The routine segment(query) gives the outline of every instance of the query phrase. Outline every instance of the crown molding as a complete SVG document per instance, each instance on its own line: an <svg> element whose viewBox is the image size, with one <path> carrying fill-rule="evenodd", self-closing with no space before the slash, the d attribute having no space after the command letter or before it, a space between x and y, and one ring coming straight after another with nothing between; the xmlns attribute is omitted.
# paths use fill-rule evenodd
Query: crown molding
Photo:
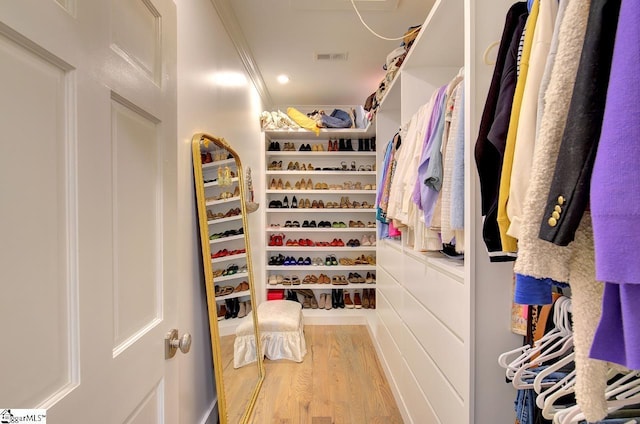
<svg viewBox="0 0 640 424"><path fill-rule="evenodd" d="M269 92L249 46L236 16L228 0L210 0L219 16L225 29L229 36L242 62L262 101L265 108L269 109L273 106L273 101Z"/></svg>

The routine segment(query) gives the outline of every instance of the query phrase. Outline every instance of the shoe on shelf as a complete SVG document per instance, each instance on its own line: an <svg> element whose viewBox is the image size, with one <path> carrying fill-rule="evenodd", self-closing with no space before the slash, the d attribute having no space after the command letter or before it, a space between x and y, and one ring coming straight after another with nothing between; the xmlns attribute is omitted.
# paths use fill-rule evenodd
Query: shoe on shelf
<svg viewBox="0 0 640 424"><path fill-rule="evenodd" d="M310 300L311 309L318 309L319 307L319 305L314 293L313 294L313 290L309 296Z"/></svg>
<svg viewBox="0 0 640 424"><path fill-rule="evenodd" d="M326 303L326 295L327 294L324 293L320 294L317 307L320 309L325 309Z"/></svg>
<svg viewBox="0 0 640 424"><path fill-rule="evenodd" d="M242 318L246 316L246 306L245 302L239 302L238 309L237 317L240 318Z"/></svg>
<svg viewBox="0 0 640 424"><path fill-rule="evenodd" d="M347 309L354 309L355 306L353 302L350 297L350 295L347 291L345 294L344 292L344 301L343 299L344 304Z"/></svg>
<svg viewBox="0 0 640 424"><path fill-rule="evenodd" d="M362 307L362 303L360 295L358 292L354 292L354 299L353 301L355 309L361 309Z"/></svg>
<svg viewBox="0 0 640 424"><path fill-rule="evenodd" d="M310 309L311 307L311 302L309 297L305 296L303 296L303 300L302 307L304 309Z"/></svg>
<svg viewBox="0 0 640 424"><path fill-rule="evenodd" d="M231 319L232 317L233 310L234 306L233 303L233 299L226 299L225 302L225 308L226 310L224 318L227 319Z"/></svg>
<svg viewBox="0 0 640 424"><path fill-rule="evenodd" d="M369 309L370 302L369 299L369 289L363 289L362 294L362 308L367 309Z"/></svg>
<svg viewBox="0 0 640 424"><path fill-rule="evenodd" d="M221 304L219 308L217 314L217 319L218 321L226 319L227 311L226 305L225 304Z"/></svg>

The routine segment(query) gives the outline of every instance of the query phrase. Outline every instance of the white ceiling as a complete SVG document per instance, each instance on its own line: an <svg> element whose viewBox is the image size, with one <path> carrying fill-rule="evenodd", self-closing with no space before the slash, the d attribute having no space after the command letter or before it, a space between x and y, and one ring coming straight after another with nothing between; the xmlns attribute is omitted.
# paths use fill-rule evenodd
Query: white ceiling
<svg viewBox="0 0 640 424"><path fill-rule="evenodd" d="M388 41L379 39L368 31L361 23L349 0L212 0L225 26L258 87L265 101L270 102L273 109L290 106L363 105L368 96L376 90L385 73L382 67L388 53L400 45L401 41ZM391 38L401 37L410 26L423 24L435 0L357 0L356 5L366 23L379 34ZM319 53L348 53L347 61L316 61L314 55ZM289 75L291 81L285 85L278 84L276 77L282 73Z"/></svg>

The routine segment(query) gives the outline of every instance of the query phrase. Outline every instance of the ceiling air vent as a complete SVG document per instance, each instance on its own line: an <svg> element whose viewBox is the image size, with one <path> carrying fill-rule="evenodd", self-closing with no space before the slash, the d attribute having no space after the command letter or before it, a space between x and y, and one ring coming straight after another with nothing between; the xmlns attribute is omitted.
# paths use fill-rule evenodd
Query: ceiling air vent
<svg viewBox="0 0 640 424"><path fill-rule="evenodd" d="M315 60L318 61L344 61L348 60L348 53L315 53Z"/></svg>

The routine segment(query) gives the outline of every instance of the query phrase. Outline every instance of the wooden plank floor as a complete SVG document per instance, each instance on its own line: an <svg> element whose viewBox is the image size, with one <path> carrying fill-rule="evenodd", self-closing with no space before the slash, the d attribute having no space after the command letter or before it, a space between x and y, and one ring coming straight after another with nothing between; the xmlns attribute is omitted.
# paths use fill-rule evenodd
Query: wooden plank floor
<svg viewBox="0 0 640 424"><path fill-rule="evenodd" d="M251 422L255 424L361 424L390 424L403 422L389 386L377 357L375 349L365 326L314 326L304 326L308 352L302 363L265 360L266 377L256 403Z"/></svg>

